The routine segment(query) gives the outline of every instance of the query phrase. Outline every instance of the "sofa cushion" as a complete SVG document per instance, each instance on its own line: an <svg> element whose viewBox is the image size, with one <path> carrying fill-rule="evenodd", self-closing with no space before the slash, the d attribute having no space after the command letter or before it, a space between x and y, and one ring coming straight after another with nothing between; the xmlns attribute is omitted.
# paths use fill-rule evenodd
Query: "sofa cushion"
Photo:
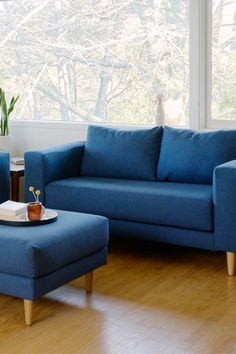
<svg viewBox="0 0 236 354"><path fill-rule="evenodd" d="M226 131L203 132L199 133L191 130L183 129L176 129L165 126L162 142L157 174L160 181L166 181L188 183L192 183L211 184L213 179L213 172L215 167L228 161L236 159L236 130Z"/></svg>
<svg viewBox="0 0 236 354"><path fill-rule="evenodd" d="M183 184L163 182L153 182L129 180L114 179L90 177L78 177L50 183L46 188L46 203L47 207L83 212L102 215L109 218L172 226L207 231L212 230L212 219L213 215L212 198L212 186L208 185L187 184Z"/></svg>
<svg viewBox="0 0 236 354"><path fill-rule="evenodd" d="M156 180L157 171L156 171L162 135L162 127L156 127L152 129L138 130L120 130L102 127L100 126L89 126L87 139L82 164L82 175L87 176L123 178L142 180Z"/></svg>

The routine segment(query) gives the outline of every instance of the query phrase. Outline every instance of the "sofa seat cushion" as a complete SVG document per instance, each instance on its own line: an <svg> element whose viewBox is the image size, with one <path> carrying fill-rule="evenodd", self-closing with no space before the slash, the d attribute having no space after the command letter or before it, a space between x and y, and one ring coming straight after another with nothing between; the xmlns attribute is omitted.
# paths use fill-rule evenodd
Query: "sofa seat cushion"
<svg viewBox="0 0 236 354"><path fill-rule="evenodd" d="M89 256L105 248L108 242L108 221L103 217L92 215L59 211L58 221L50 224L31 227L22 227L1 225L0 230L0 273L4 273L31 278L37 278L55 271Z"/></svg>
<svg viewBox="0 0 236 354"><path fill-rule="evenodd" d="M82 164L81 174L85 176L132 179L139 180L156 180L157 176L157 166L162 136L163 127L156 127L151 129L135 130L121 130L97 126L89 126L88 131L87 139L84 152Z"/></svg>
<svg viewBox="0 0 236 354"><path fill-rule="evenodd" d="M51 208L56 208L95 214L102 215L114 219L126 220L133 221L178 227L209 231L212 230L213 221L212 192L212 186L208 185L183 184L164 182L153 182L129 180L89 177L79 177L57 181L49 184L46 188L46 205Z"/></svg>

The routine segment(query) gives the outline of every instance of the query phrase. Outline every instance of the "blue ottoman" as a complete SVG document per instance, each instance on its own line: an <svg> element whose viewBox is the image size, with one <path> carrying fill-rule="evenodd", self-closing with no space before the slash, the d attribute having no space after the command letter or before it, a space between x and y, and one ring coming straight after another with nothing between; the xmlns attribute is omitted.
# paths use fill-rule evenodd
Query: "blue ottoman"
<svg viewBox="0 0 236 354"><path fill-rule="evenodd" d="M0 225L0 293L19 297L24 299L25 315L25 320L28 325L32 324L32 315L33 301L56 288L82 275L86 275L86 288L87 292L91 292L92 288L92 271L106 263L107 255L108 233L108 220L104 217L79 213L62 211L58 211L58 221L46 225L27 227L18 226L20 227Z"/></svg>

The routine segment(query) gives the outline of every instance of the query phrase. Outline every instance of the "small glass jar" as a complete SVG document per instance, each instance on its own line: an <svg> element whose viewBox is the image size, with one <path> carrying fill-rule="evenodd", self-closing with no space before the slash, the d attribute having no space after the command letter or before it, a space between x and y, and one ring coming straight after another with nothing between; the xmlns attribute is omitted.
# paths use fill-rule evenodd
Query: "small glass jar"
<svg viewBox="0 0 236 354"><path fill-rule="evenodd" d="M31 221L36 221L41 220L43 213L43 208L42 203L38 202L30 202L32 203L28 203L27 206L28 219Z"/></svg>

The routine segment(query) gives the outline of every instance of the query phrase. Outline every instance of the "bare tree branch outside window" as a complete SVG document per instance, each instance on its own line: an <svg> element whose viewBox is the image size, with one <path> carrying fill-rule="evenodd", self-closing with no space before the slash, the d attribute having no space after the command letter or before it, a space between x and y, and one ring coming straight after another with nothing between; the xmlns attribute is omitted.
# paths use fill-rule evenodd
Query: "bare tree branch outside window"
<svg viewBox="0 0 236 354"><path fill-rule="evenodd" d="M189 0L43 0L15 0L11 1L0 1L0 70L1 86L12 95L20 94L21 98L20 110L15 113L14 119L31 119L141 124L162 123L183 126L188 126L189 68Z"/></svg>

